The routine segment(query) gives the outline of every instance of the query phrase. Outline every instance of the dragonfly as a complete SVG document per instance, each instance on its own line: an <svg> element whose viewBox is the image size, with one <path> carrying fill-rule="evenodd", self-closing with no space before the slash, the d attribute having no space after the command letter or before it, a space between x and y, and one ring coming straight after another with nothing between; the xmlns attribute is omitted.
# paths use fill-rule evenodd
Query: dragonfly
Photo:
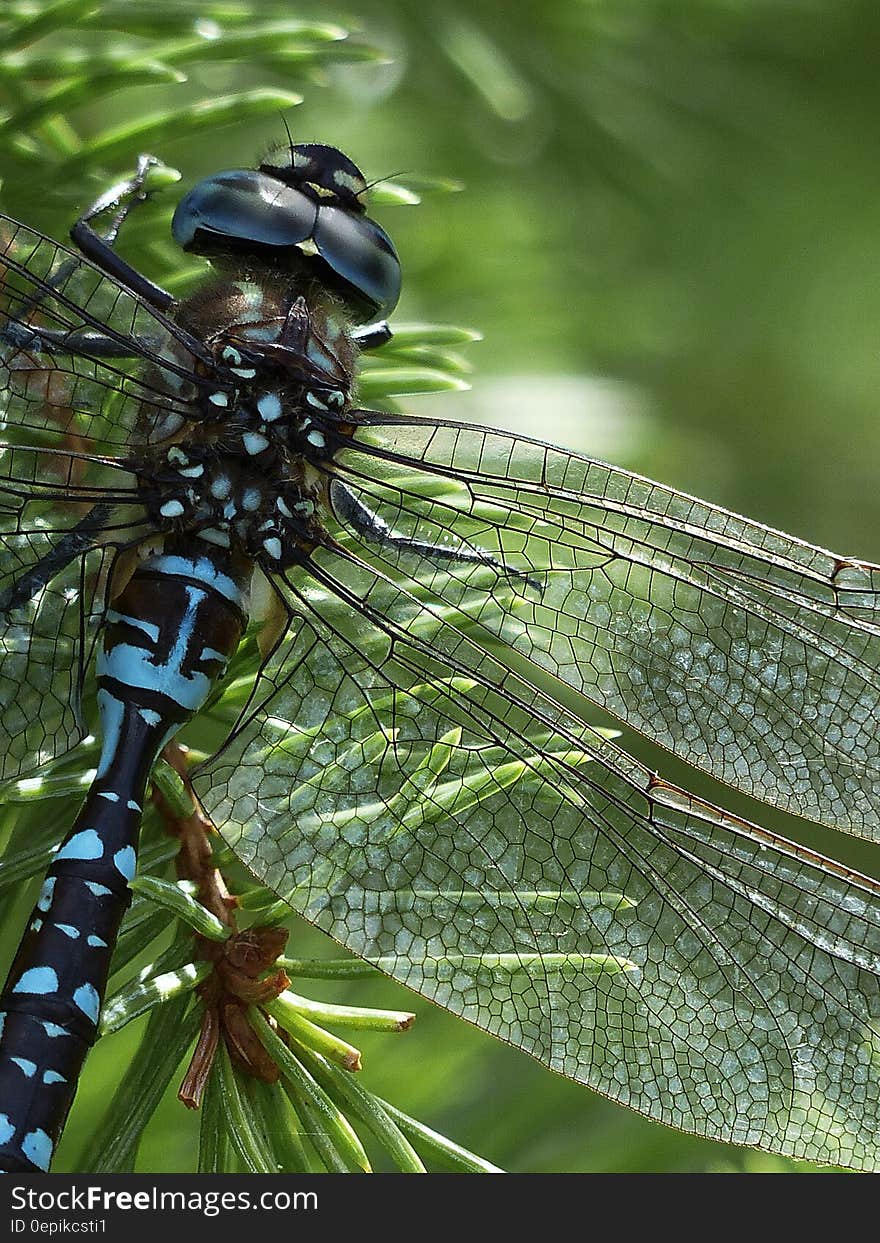
<svg viewBox="0 0 880 1243"><path fill-rule="evenodd" d="M0 431L0 781L12 781L74 748L98 713L102 750L92 787L48 871L0 1000L0 1170L48 1170L96 1029L116 934L125 910L150 770L162 747L199 716L221 727L215 752L192 775L201 805L246 867L296 912L383 972L567 1076L651 1118L704 1136L864 1170L880 1167L880 888L873 880L667 783L592 724L597 706L694 767L762 802L867 840L880 838L880 566L834 554L614 466L526 437L458 422L361 408L356 398L360 355L387 347L401 283L400 261L388 234L366 214L364 174L335 147L292 143L254 169L230 169L199 181L176 206L171 232L185 251L209 258L212 273L180 301L123 260L115 242L130 208L142 199L151 156L82 215L72 230L75 251L10 218L0 217Z"/></svg>

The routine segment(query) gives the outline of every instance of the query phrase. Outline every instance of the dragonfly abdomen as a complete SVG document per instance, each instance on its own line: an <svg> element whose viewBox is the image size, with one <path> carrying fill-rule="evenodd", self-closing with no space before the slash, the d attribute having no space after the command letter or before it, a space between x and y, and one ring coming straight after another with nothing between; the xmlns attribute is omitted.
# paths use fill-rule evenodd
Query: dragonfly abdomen
<svg viewBox="0 0 880 1243"><path fill-rule="evenodd" d="M223 549L202 549L192 541L148 557L139 564L108 610L96 669L103 749L96 777L74 824L49 869L0 1001L0 1171L46 1171L75 1093L79 1071L95 1036L117 933L129 901L145 792L150 770L160 749L203 705L236 648L246 621L249 563Z"/></svg>

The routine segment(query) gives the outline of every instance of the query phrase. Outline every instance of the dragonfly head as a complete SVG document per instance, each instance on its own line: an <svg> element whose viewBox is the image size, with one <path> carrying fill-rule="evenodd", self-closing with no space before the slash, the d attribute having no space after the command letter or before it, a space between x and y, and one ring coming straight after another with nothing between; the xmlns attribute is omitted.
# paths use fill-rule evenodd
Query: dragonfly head
<svg viewBox="0 0 880 1243"><path fill-rule="evenodd" d="M391 239L377 223L366 216L362 196L367 187L361 171L337 149L319 144L291 145L283 150L284 160L262 163L259 169L236 169L217 173L199 182L179 203L171 223L174 240L190 253L266 257L282 268L310 271L346 297L360 321L389 315L398 302L401 282L400 262Z"/></svg>

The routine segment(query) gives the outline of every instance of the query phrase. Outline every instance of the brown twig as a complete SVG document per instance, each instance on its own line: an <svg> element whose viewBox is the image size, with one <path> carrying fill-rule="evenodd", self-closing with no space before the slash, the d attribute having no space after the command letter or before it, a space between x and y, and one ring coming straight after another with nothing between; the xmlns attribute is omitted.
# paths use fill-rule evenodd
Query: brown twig
<svg viewBox="0 0 880 1243"><path fill-rule="evenodd" d="M236 919L237 898L230 894L220 870L214 866L211 837L217 832L199 805L189 781L186 749L178 743L169 743L162 755L185 783L195 809L188 817L177 816L159 791L153 790L153 800L169 833L181 842L176 864L178 877L196 883L198 901L232 931L230 937L221 943L196 935L199 956L213 963L213 972L197 989L205 1007L199 1040L177 1096L190 1108L198 1108L222 1036L234 1065L241 1071L270 1083L278 1081L279 1071L248 1022L247 1006L266 1004L290 986L289 977L280 969L266 975L286 946L287 930L275 927L253 927L239 932Z"/></svg>

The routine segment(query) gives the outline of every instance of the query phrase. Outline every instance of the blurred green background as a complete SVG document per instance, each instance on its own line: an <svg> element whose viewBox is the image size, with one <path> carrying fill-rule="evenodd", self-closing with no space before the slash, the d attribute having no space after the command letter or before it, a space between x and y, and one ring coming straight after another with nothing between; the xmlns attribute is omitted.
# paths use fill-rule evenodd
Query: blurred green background
<svg viewBox="0 0 880 1243"><path fill-rule="evenodd" d="M296 141L327 141L349 152L371 179L397 174L435 174L459 179L464 191L377 213L398 244L406 276L399 318L467 323L486 337L471 351L473 391L411 399L411 411L495 423L603 457L842 552L880 561L877 391L880 384L880 76L877 72L880 9L870 0L557 0L512 5L486 0L369 0L332 4L251 5L257 15L337 21L388 54L384 63L309 65L215 55L224 33L247 29L248 4L70 4L70 47L150 51L155 41L186 32L194 46L179 79L136 83L71 111L78 135L93 133L247 88L302 91L305 102L285 113ZM793 1163L680 1136L601 1100L389 984L348 986L348 998L418 1010L418 1023L405 1037L364 1040L365 1080L375 1091L507 1169L522 1171L794 1169ZM118 155L111 144L105 169L70 158L44 173L9 149L4 174L3 207L56 236L104 183L100 177L129 168L138 149ZM185 186L209 171L251 163L284 134L277 110L205 132L165 125L158 155L183 171ZM767 825L880 875L876 852L748 805L626 737L666 775ZM134 1041L129 1031L102 1043L91 1063L56 1168L70 1167ZM195 1119L170 1100L143 1142L141 1170L194 1169ZM293 953L323 952L314 933L297 931ZM12 4L9 15L39 15L43 5ZM343 996L315 985L317 996Z"/></svg>

